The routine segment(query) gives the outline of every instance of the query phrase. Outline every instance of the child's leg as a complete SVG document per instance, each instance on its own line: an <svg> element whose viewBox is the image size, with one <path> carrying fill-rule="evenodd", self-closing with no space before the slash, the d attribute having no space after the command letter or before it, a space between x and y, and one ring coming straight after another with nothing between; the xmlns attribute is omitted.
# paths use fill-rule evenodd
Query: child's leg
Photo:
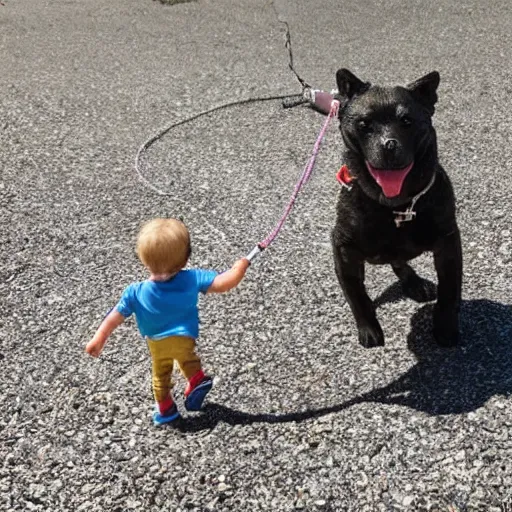
<svg viewBox="0 0 512 512"><path fill-rule="evenodd" d="M212 379L204 374L202 369L200 360L195 351L195 340L191 338L181 337L178 342L178 337L176 337L177 342L175 356L176 360L179 365L183 375L187 378L188 382L185 392L185 407L189 410L197 410L201 409L203 401L212 386Z"/></svg>
<svg viewBox="0 0 512 512"><path fill-rule="evenodd" d="M179 366L182 373L189 383L192 381L200 381L204 376L202 369L200 358L196 355L196 347L195 340L192 338L181 336L173 337L174 343L174 349L173 354Z"/></svg>
<svg viewBox="0 0 512 512"><path fill-rule="evenodd" d="M159 340L147 340L152 359L152 380L154 397L159 409L159 413L163 414L173 407L174 403L171 395L171 391L173 386L172 378L172 374L174 363L172 342L170 338Z"/></svg>

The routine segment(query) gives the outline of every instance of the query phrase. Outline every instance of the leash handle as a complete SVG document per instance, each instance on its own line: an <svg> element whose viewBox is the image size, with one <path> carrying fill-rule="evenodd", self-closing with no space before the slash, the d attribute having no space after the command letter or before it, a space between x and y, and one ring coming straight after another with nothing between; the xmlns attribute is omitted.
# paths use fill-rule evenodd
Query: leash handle
<svg viewBox="0 0 512 512"><path fill-rule="evenodd" d="M260 246L260 244L256 245L246 257L250 264L253 260L263 252L265 248Z"/></svg>
<svg viewBox="0 0 512 512"><path fill-rule="evenodd" d="M306 98L314 109L325 115L329 115L331 112L333 101L338 101L335 100L335 96L338 92L335 88L329 93L325 91L316 89L310 89L305 91Z"/></svg>
<svg viewBox="0 0 512 512"><path fill-rule="evenodd" d="M287 108L286 109L295 107L302 104L310 102L309 101L309 99L304 97L304 95L296 95L296 96L284 99L282 103L283 108Z"/></svg>

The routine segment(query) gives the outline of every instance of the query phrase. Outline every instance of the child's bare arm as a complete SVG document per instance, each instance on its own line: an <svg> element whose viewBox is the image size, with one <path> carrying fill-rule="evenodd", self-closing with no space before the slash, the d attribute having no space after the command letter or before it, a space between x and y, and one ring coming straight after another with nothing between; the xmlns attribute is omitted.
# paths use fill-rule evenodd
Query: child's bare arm
<svg viewBox="0 0 512 512"><path fill-rule="evenodd" d="M221 293L226 292L236 287L242 280L245 275L247 269L250 265L250 261L245 258L242 258L234 263L231 269L217 276L207 291L207 293Z"/></svg>
<svg viewBox="0 0 512 512"><path fill-rule="evenodd" d="M125 318L121 313L114 309L107 315L91 340L86 346L85 351L93 357L98 357L102 351L104 346L106 343L108 338L116 328L124 322Z"/></svg>

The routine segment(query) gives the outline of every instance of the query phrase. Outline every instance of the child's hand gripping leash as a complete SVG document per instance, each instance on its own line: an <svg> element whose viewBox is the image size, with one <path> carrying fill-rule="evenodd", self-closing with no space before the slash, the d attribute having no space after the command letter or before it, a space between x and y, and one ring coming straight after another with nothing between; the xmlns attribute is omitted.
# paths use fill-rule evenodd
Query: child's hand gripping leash
<svg viewBox="0 0 512 512"><path fill-rule="evenodd" d="M327 111L328 115L320 132L315 143L311 156L299 180L296 185L293 193L279 221L272 232L262 241L255 246L246 258L250 263L273 242L279 233L291 210L300 191L309 178L313 170L320 145L323 139L329 123L332 118L336 116L338 112L339 102L330 94L320 91L309 89L305 89L304 95L309 94L307 99L314 107L323 112L325 112L328 101L330 107Z"/></svg>

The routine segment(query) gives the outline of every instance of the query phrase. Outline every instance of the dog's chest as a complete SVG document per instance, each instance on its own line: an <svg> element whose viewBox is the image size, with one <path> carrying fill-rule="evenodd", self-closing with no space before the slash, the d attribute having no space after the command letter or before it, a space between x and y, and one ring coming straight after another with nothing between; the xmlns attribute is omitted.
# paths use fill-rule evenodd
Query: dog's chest
<svg viewBox="0 0 512 512"><path fill-rule="evenodd" d="M403 244L401 245L382 245L378 247L368 247L365 253L365 261L372 264L385 264L411 260L422 254L426 250L414 244Z"/></svg>
<svg viewBox="0 0 512 512"><path fill-rule="evenodd" d="M389 218L385 218L373 223L369 222L363 224L358 232L358 244L367 262L377 264L382 264L410 260L415 258L426 251L432 250L438 237L437 231L429 219L422 219L416 218L397 227L394 223L394 219L390 214Z"/></svg>

